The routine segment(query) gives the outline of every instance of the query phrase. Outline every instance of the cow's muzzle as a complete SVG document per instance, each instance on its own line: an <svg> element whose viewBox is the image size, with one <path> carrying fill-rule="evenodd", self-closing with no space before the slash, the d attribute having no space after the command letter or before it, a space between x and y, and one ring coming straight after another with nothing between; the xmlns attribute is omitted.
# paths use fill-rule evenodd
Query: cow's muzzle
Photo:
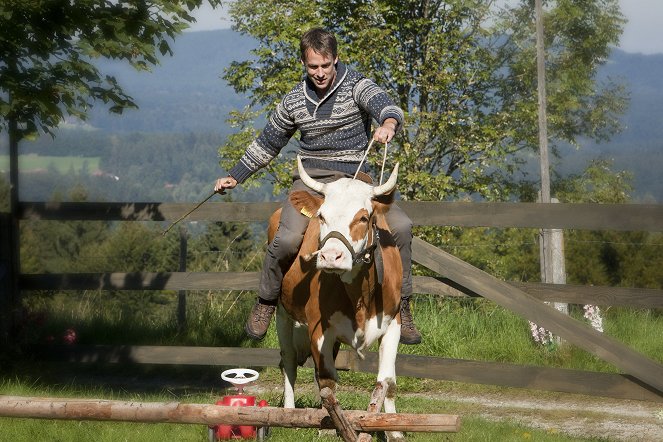
<svg viewBox="0 0 663 442"><path fill-rule="evenodd" d="M364 263L370 263L372 259L373 253L379 243L379 236L378 229L373 225L369 232L370 238L369 244L362 251L355 252L351 244L344 235L337 231L331 231L320 241L319 250L310 255L310 257L318 254L323 255L318 257L320 263L321 257L323 262L328 264L324 267L337 268L336 262L340 260L343 252L335 248L331 248L325 251L323 249L328 240L333 238L338 240L345 246L351 257L351 267Z"/></svg>

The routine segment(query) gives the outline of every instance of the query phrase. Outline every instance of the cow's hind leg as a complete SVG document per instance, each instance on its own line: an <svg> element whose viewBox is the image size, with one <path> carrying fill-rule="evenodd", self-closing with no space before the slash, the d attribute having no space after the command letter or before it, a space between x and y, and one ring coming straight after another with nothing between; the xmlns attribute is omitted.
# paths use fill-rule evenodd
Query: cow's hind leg
<svg viewBox="0 0 663 442"><path fill-rule="evenodd" d="M387 384L387 392L384 401L384 411L387 413L396 413L395 399L396 393L396 378L395 365L400 337L400 325L394 319L389 325L387 331L381 339L379 350L379 364L377 382L385 381ZM402 432L386 432L387 441L400 441L404 440L404 436Z"/></svg>
<svg viewBox="0 0 663 442"><path fill-rule="evenodd" d="M280 366L284 380L284 389L283 393L284 399L284 408L295 408L294 386L297 376L297 354L294 342L295 324L282 307L279 307L276 320L277 332L280 348L280 353L281 357Z"/></svg>

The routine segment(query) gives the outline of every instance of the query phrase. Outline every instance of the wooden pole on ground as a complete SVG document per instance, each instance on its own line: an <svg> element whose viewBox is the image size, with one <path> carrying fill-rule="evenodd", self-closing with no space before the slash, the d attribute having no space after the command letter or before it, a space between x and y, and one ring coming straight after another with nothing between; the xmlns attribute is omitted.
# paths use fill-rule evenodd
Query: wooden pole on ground
<svg viewBox="0 0 663 442"><path fill-rule="evenodd" d="M229 425L246 425L264 427L315 428L336 429L325 409L287 409L272 407L236 407L207 404L187 404L175 402L140 402L91 399L43 398L5 396L0 396L0 417L78 420L140 422L149 423L175 423L216 425L221 423ZM442 414L370 413L365 411L347 410L343 412L354 431L374 432L382 431L437 432L457 432L461 426L459 416Z"/></svg>
<svg viewBox="0 0 663 442"><path fill-rule="evenodd" d="M357 434L354 430L349 420L342 409L333 392L328 386L319 391L323 405L326 409L336 429L345 442L355 442L357 438Z"/></svg>
<svg viewBox="0 0 663 442"><path fill-rule="evenodd" d="M381 411L388 389L387 382L383 380L384 381L377 382L373 391L368 407L366 411L376 413ZM369 433L363 432L359 434L355 442L368 442L372 441L372 437Z"/></svg>

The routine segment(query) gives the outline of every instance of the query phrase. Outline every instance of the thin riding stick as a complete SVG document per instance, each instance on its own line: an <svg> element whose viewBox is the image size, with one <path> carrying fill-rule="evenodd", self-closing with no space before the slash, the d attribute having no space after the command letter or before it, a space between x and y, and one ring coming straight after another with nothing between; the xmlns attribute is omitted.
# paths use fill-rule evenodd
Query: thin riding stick
<svg viewBox="0 0 663 442"><path fill-rule="evenodd" d="M188 212L172 223L171 224L167 229L163 231L162 235L166 235L174 226L192 213L196 210L211 198L217 193L221 194L221 195L225 194L225 192L221 192L221 193L214 191L216 192L213 192L207 197Z"/></svg>

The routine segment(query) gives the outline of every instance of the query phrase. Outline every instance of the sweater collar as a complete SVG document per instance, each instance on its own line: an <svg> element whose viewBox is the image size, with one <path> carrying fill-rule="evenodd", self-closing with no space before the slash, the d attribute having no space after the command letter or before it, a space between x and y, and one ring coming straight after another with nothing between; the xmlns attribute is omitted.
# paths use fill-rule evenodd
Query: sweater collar
<svg viewBox="0 0 663 442"><path fill-rule="evenodd" d="M321 99L318 98L317 93L315 87L308 77L306 76L304 80L304 91L306 98L316 104L320 104L332 95L334 92L342 82L347 74L347 69L345 65L339 60L336 64L336 76L331 86L323 98Z"/></svg>

